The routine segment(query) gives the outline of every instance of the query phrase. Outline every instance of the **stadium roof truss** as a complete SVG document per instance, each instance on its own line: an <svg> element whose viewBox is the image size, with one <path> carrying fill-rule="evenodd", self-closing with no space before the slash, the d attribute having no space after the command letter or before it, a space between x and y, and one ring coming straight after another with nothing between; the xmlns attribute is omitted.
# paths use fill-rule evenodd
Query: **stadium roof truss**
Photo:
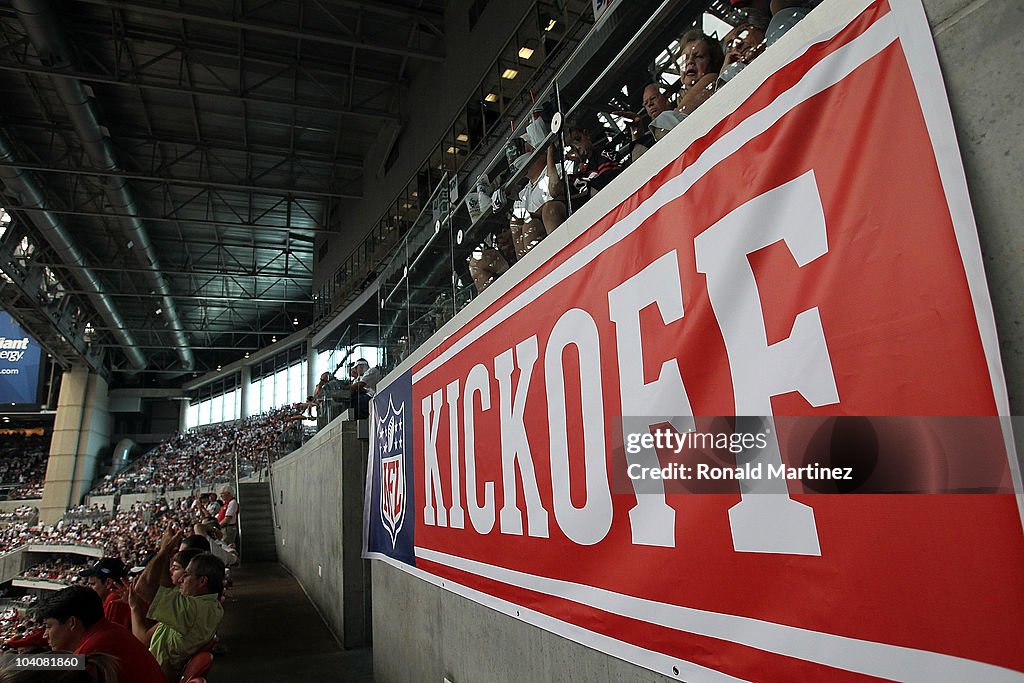
<svg viewBox="0 0 1024 683"><path fill-rule="evenodd" d="M439 0L356 1L352 0L13 0L0 10L0 204L12 216L0 240L0 302L63 364L82 358L105 371L204 371L266 345L272 335L288 334L312 321L313 244L317 234L338 232L346 201L362 197L365 156L384 126L399 119L402 92L417 68L443 59L443 3Z"/></svg>

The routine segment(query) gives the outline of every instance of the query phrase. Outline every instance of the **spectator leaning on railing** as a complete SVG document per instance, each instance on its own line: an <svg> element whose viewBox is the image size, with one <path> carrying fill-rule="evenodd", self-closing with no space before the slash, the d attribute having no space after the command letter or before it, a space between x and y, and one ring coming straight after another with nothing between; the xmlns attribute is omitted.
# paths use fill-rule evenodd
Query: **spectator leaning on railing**
<svg viewBox="0 0 1024 683"><path fill-rule="evenodd" d="M681 87L676 109L680 114L689 115L713 94L719 74L724 62L724 54L721 44L715 39L706 35L699 28L685 32L680 39L679 70Z"/></svg>
<svg viewBox="0 0 1024 683"><path fill-rule="evenodd" d="M575 188L573 195L573 203L574 209L581 205L594 196L622 172L623 168L615 152L606 139L592 139L589 129L577 124L569 124L563 131L565 145L571 149L571 155L578 164L573 181Z"/></svg>

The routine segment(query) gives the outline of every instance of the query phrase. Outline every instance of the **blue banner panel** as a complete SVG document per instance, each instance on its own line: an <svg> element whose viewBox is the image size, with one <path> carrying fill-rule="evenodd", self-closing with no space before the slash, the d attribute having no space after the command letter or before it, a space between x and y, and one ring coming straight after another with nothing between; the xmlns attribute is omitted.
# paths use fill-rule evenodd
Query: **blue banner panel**
<svg viewBox="0 0 1024 683"><path fill-rule="evenodd" d="M413 433L412 376L407 372L374 397L371 415L371 432L367 483L368 493L364 518L366 526L366 544L364 551L368 553L381 553L411 565L415 565L414 544L415 508L414 504Z"/></svg>
<svg viewBox="0 0 1024 683"><path fill-rule="evenodd" d="M28 404L37 402L37 394L40 366L40 347L11 317L8 313L0 312L0 403Z"/></svg>

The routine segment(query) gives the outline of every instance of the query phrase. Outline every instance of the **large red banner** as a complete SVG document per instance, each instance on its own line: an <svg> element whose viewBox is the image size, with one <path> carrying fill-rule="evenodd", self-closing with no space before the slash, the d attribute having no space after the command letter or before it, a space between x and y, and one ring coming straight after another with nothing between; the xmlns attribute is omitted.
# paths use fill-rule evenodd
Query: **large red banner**
<svg viewBox="0 0 1024 683"><path fill-rule="evenodd" d="M976 428L976 444L943 442L956 427L929 427L930 447L896 444L894 457L923 470L981 472L991 485L939 486L935 494L841 494L806 483L819 471L804 470L799 481L740 478L707 494L633 476L668 466L667 447L632 438L670 422L676 435L701 426L690 416L761 416L728 421L766 440L754 455L733 450L729 469L800 467L808 439L782 416L999 416L1007 411L990 310L960 163L935 143L953 131L937 75L927 24L917 2L875 2L762 77L737 107L695 140L684 125L569 222L572 239L531 255L533 271L462 319L461 328L411 365L411 400L401 404L411 429L409 500L392 492L387 527L395 548L396 499L409 506L416 570L487 604L520 606L519 617L639 664L690 680L719 680L723 675L752 680L1020 680L1024 662L1018 639L1024 631L1024 546L1010 437L997 421ZM399 401L384 390L375 411L395 415ZM899 440L907 435L879 429L875 440ZM639 186L620 201L614 193L631 180ZM397 482L393 456L381 479ZM674 144L675 159L659 165Z"/></svg>

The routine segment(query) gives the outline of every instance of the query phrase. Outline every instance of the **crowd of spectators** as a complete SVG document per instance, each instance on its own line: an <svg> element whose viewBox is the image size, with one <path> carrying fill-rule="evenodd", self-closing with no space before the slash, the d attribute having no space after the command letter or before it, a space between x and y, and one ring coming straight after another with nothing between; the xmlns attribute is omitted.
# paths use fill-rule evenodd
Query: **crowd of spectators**
<svg viewBox="0 0 1024 683"><path fill-rule="evenodd" d="M821 0L730 0L733 9L726 19L732 28L722 39L707 35L699 28L686 30L679 38L671 71L677 78L670 84L658 78L643 89L639 112L614 112L627 121L628 134L607 139L602 129L571 122L563 127L560 135L549 136L550 115L538 106L526 134L510 142L509 168L515 175L528 163L517 197L507 206L508 224L491 232L467 259L468 272L479 294L563 222L571 211L577 210L684 119L693 112L809 12ZM492 214L501 215L506 203L501 190L491 197ZM534 154L534 149L544 146L544 154Z"/></svg>
<svg viewBox="0 0 1024 683"><path fill-rule="evenodd" d="M209 652L216 644L216 631L224 612L226 565L210 552L202 537L184 535L180 520L165 518L148 527L142 537L151 541L146 564L134 578L120 557L107 555L98 561L74 565L48 560L33 568L29 574L73 584L41 597L29 613L9 603L0 617L4 648L26 654L48 651L69 652L85 656L88 667L101 663L99 681L129 681L133 683L169 683L184 679L183 672L196 654ZM189 500L168 509L186 518L193 511ZM194 675L201 676L209 668L208 664Z"/></svg>
<svg viewBox="0 0 1024 683"><path fill-rule="evenodd" d="M5 434L0 441L0 497L10 500L19 500L40 498L42 493L50 441L50 435L25 435Z"/></svg>
<svg viewBox="0 0 1024 683"><path fill-rule="evenodd" d="M104 506L79 506L70 510L56 525L27 527L17 541L60 545L83 544L102 548L103 558L73 554L48 556L22 573L22 577L67 585L62 589L44 593L31 610L28 603L6 603L0 616L0 638L4 648L24 653L59 650L86 655L101 653L114 656L110 661L117 680L144 683L177 681L187 660L198 651L210 649L223 611L227 576L226 567L238 558L220 539L220 528L214 519L226 520L225 511L232 502L229 489L220 492L226 503L219 510L207 494L135 504L111 517Z"/></svg>
<svg viewBox="0 0 1024 683"><path fill-rule="evenodd" d="M34 520L38 514L38 507L23 505L12 510L0 512L0 525L21 522L30 522Z"/></svg>
<svg viewBox="0 0 1024 683"><path fill-rule="evenodd" d="M97 505L80 505L68 509L62 517L62 520L66 523L80 523L95 524L110 518L113 513L107 509L105 503Z"/></svg>
<svg viewBox="0 0 1024 683"><path fill-rule="evenodd" d="M25 579L39 579L69 587L41 599L35 620L30 596L0 612L0 644L21 651L45 650L49 646L42 627L52 623L60 626L53 633L65 634L65 626L85 622L66 620L80 609L89 621L96 610L83 602L86 594L100 593L94 584L116 589L104 595L103 613L121 611L129 617L118 623L108 615L86 628L79 639L67 643L69 650L90 649L98 637L109 640L119 628L138 646L131 657L135 664L152 657L149 673L175 680L183 662L197 646L197 639L205 643L219 620L226 567L237 563L237 552L231 544L239 510L229 486L222 486L217 493L136 502L113 511L104 503L71 507L55 525L39 525L37 508L25 505L0 516L0 555L24 547L78 546L101 551L104 559L93 567L95 556L55 548L47 554L34 552L26 556L37 561L19 576ZM290 406L238 422L218 425L180 435L138 460L128 471L107 480L101 490L106 493L197 489L202 483L233 479L236 454L243 474L265 465L267 450L281 447L282 436L296 425L286 419L296 410ZM202 631L178 633L182 625L179 601L194 598L209 616ZM140 568L145 579L144 601L137 598L129 607L129 596L120 590L131 566ZM167 529L179 529L170 538L181 539L182 546L201 548L182 560L176 554L168 572ZM112 562L125 570L111 581L96 580L97 566ZM149 626L136 634L135 618ZM38 446L44 464L46 446ZM147 572L154 562L161 567ZM118 666L126 666L123 656Z"/></svg>
<svg viewBox="0 0 1024 683"><path fill-rule="evenodd" d="M28 603L6 604L0 618L0 634L5 647L23 652L62 648L82 654L105 653L115 655L112 666L120 671L119 679L147 683L176 680L189 656L208 645L223 612L226 568L238 561L233 543L239 507L229 486L219 486L218 492L142 501L108 508L107 503L71 507L55 525L38 524L38 509L25 505L5 514L0 527L0 555L28 545L35 551L24 556L35 563L20 575L25 579L39 579L68 586L41 597L34 611ZM296 410L291 406L235 423L218 425L178 436L135 463L127 472L106 482L109 491L190 489L194 491L204 482L233 479L236 456L243 472L263 465L268 449L280 447L282 435L295 424L285 419ZM133 581L131 567L138 567L138 578ZM75 548L90 548L88 555ZM97 548L103 557L96 562Z"/></svg>
<svg viewBox="0 0 1024 683"><path fill-rule="evenodd" d="M0 529L0 555L10 551L27 543L33 538L34 533L38 530L38 526L27 522L14 522Z"/></svg>
<svg viewBox="0 0 1024 683"><path fill-rule="evenodd" d="M172 521L182 523L188 522L188 507L191 503L191 498L184 498L172 504L163 499L150 502L138 502L110 517L97 516L93 522L70 521L65 517L53 526L33 527L29 530L28 543L58 545L81 545L102 548L105 555L121 557L129 566L141 566L159 538L159 524ZM94 511L98 514L103 508L95 507Z"/></svg>
<svg viewBox="0 0 1024 683"><path fill-rule="evenodd" d="M125 470L113 476L106 477L102 483L91 491L91 495L102 495L150 492L155 493L176 490L193 490L234 479L234 458L237 453L239 465L239 476L245 476L267 465L267 450L279 446L281 433L290 425L287 418L296 411L291 405L238 421L200 428L178 435L137 459Z"/></svg>
<svg viewBox="0 0 1024 683"><path fill-rule="evenodd" d="M20 600L5 600L0 615L0 642L6 643L12 639L20 637L36 629L38 625L32 620L31 609L36 599L32 596L26 595Z"/></svg>
<svg viewBox="0 0 1024 683"><path fill-rule="evenodd" d="M196 519L190 509L195 498L187 497L171 503L163 499L150 502L138 502L112 516L103 506L77 507L71 517L66 515L54 525L46 526L23 523L10 525L0 533L0 555L27 544L86 546L103 549L105 555L119 556L130 566L141 566L159 538L159 529L154 526L171 522L190 527Z"/></svg>
<svg viewBox="0 0 1024 683"><path fill-rule="evenodd" d="M20 576L21 578L42 580L67 585L73 585L79 581L79 575L88 562L82 555L58 558L51 558L38 563L25 570Z"/></svg>
<svg viewBox="0 0 1024 683"><path fill-rule="evenodd" d="M733 28L722 38L707 35L700 29L689 29L679 38L676 65L677 80L671 86L660 80L649 84L643 91L641 110L637 114L626 113L630 120L631 136L630 159L635 160L727 83L811 11L820 0L731 0L732 11L726 19Z"/></svg>

